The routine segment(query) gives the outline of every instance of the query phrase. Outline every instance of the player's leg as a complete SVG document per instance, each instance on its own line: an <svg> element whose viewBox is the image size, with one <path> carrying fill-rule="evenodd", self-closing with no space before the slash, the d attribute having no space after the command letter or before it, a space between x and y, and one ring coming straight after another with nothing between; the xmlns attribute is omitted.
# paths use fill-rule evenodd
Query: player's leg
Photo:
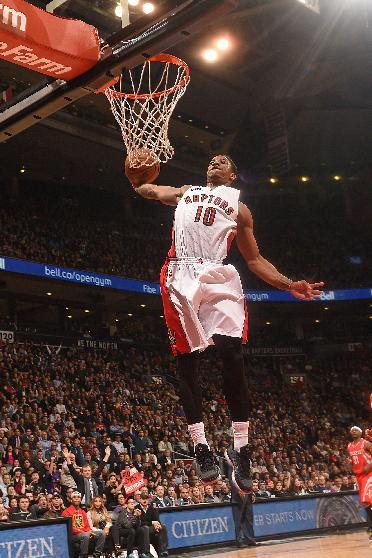
<svg viewBox="0 0 372 558"><path fill-rule="evenodd" d="M372 540L372 506L368 505L370 506L366 506L365 509L367 516L367 532L370 533L370 540Z"/></svg>
<svg viewBox="0 0 372 558"><path fill-rule="evenodd" d="M204 424L202 420L202 397L199 374L199 353L195 352L191 352L177 356L177 366L179 385L179 391L188 426L188 431L193 442L197 466L197 472L202 481L207 482L212 482L218 479L220 474L219 469L215 462L215 459L208 445L205 434Z"/></svg>
<svg viewBox="0 0 372 558"><path fill-rule="evenodd" d="M251 466L248 448L248 435L250 411L248 386L245 374L242 347L242 340L238 338L221 335L214 335L213 340L216 346L223 365L223 377L224 391L232 420L233 438L233 447L226 452L226 457L233 468L233 480L239 489L246 493L251 491Z"/></svg>

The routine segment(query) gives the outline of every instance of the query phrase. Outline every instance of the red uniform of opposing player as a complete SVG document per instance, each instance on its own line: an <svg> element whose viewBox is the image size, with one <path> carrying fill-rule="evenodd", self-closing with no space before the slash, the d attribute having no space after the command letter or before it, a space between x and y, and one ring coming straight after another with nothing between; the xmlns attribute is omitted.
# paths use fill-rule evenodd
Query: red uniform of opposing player
<svg viewBox="0 0 372 558"><path fill-rule="evenodd" d="M369 531L372 527L372 447L372 443L362 437L362 431L359 427L353 426L350 431L353 441L348 444L348 451L351 457L353 471L356 476L359 491L360 503L366 508Z"/></svg>

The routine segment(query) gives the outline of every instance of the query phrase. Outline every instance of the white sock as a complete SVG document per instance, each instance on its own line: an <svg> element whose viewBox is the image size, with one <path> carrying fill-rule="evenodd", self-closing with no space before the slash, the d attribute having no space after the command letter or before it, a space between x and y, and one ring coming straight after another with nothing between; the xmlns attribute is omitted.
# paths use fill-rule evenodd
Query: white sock
<svg viewBox="0 0 372 558"><path fill-rule="evenodd" d="M248 444L248 439L249 421L245 422L232 422L233 434L233 445L235 450L240 450L240 448Z"/></svg>
<svg viewBox="0 0 372 558"><path fill-rule="evenodd" d="M199 422L194 424L188 425L188 429L189 433L194 445L194 449L197 444L204 444L208 446L209 449L209 446L206 439L205 432L204 424L203 422Z"/></svg>

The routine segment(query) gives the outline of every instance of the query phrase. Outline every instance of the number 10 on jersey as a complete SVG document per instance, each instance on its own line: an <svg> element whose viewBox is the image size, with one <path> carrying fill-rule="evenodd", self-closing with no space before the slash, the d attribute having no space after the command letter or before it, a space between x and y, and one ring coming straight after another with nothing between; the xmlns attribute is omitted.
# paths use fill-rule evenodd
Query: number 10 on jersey
<svg viewBox="0 0 372 558"><path fill-rule="evenodd" d="M202 221L204 225L209 226L211 226L214 222L216 214L216 208L212 207L206 207L204 213ZM194 222L200 222L204 207L202 206L198 206L195 217Z"/></svg>

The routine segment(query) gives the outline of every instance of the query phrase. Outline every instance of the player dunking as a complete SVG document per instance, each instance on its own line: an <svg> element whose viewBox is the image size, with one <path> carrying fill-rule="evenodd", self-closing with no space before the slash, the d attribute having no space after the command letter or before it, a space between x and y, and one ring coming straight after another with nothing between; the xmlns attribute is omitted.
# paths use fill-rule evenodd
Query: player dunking
<svg viewBox="0 0 372 558"><path fill-rule="evenodd" d="M204 350L210 345L215 345L223 364L223 379L224 391L231 416L234 441L226 456L233 468L233 480L240 491L249 492L251 488L250 464L248 446L249 410L249 393L244 371L242 344L246 342L248 322L245 299L239 275L233 266L223 264L235 235L238 247L250 270L266 282L279 289L290 291L294 297L304 300L311 300L320 296L323 283L310 284L305 281L293 281L282 275L274 266L261 256L254 236L252 215L246 205L239 201L240 192L231 186L237 177L237 168L227 155L217 155L208 164L206 186L184 186L179 188L152 184L143 184L135 189L144 198L157 200L167 205L177 206L175 211L172 246L161 272L161 288L164 310L172 351L177 358L180 393L190 435L194 445L198 474L203 482L214 482L219 476L219 470L206 439L202 417L202 397L198 370L199 366L199 352Z"/></svg>
<svg viewBox="0 0 372 558"><path fill-rule="evenodd" d="M362 437L362 431L358 426L354 426L349 430L353 441L348 444L348 451L351 457L353 471L356 476L359 492L360 504L365 507L367 515L368 531L372 532L372 443ZM372 540L372 534L370 536L370 540ZM370 434L367 430L367 436Z"/></svg>

